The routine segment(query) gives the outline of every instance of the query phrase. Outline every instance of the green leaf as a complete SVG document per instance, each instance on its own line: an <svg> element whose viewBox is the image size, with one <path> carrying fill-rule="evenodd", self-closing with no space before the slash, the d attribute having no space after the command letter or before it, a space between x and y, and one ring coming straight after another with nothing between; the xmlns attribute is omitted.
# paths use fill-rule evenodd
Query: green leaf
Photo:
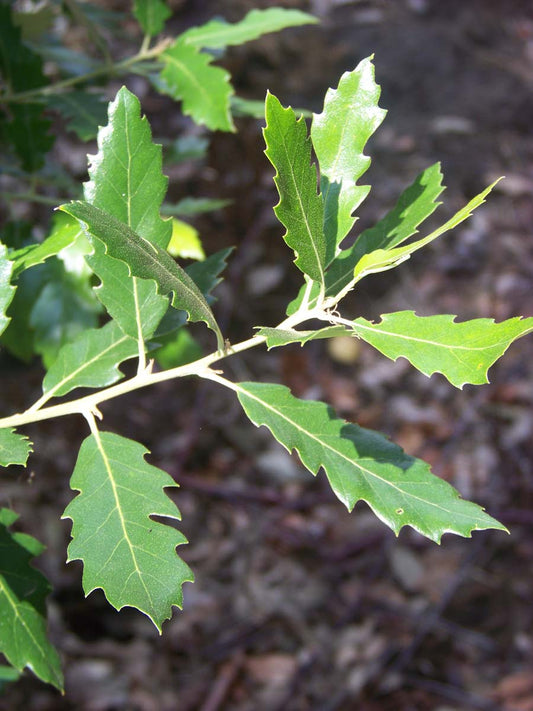
<svg viewBox="0 0 533 711"><path fill-rule="evenodd" d="M411 310L382 315L380 323L375 324L362 318L356 319L353 323L354 332L389 358L395 360L399 357L406 357L413 366L428 376L437 372L443 374L454 386L462 388L464 384L480 384L488 382L487 371L515 340L533 331L533 317L523 319L516 317L496 324L492 319L478 319L456 323L454 315L442 315L419 317Z"/></svg>
<svg viewBox="0 0 533 711"><path fill-rule="evenodd" d="M265 338L268 349L287 345L293 343L300 343L302 346L310 340L325 339L341 335L346 335L348 332L344 326L330 326L321 329L309 331L299 331L295 329L288 329L264 327L259 328L257 335L261 336Z"/></svg>
<svg viewBox="0 0 533 711"><path fill-rule="evenodd" d="M138 340L145 340L151 337L169 306L168 298L159 294L157 284L152 280L146 279L132 278L129 267L125 262L118 259L113 259L106 251L104 243L100 241L93 241L93 253L86 258L87 264L92 268L101 280L100 286L95 289L95 293L108 312L119 325L124 334Z"/></svg>
<svg viewBox="0 0 533 711"><path fill-rule="evenodd" d="M21 162L22 168L29 173L34 172L43 167L45 154L53 147L55 137L47 132L52 125L50 120L42 117L43 105L35 103L27 103L10 106L11 120L6 123L4 128L7 138L14 148Z"/></svg>
<svg viewBox="0 0 533 711"><path fill-rule="evenodd" d="M208 298L213 289L222 281L221 274L227 265L227 260L234 248L229 247L221 250L211 255L204 260L188 265L185 271L200 290L202 294Z"/></svg>
<svg viewBox="0 0 533 711"><path fill-rule="evenodd" d="M125 606L135 607L147 615L160 631L164 620L170 618L173 605L182 607L182 583L194 580L190 569L176 554L175 547L187 542L184 536L174 528L150 518L157 515L180 521L180 511L164 492L164 488L177 486L168 474L146 463L144 458L148 451L140 444L111 433L94 431L82 444L70 486L81 493L66 507L63 517L73 519L72 539L68 550L69 560L83 560L83 585L86 595L100 587L112 606L119 610Z"/></svg>
<svg viewBox="0 0 533 711"><path fill-rule="evenodd" d="M352 247L342 250L329 267L326 273L326 297L334 298L353 281L353 273L355 267L363 255L380 248L388 249L400 244L417 232L418 226L441 204L435 201L443 189L440 168L438 162L422 172L415 180L401 195L395 207L374 226L362 232ZM298 296L289 306L288 316L297 311L303 300L305 285ZM320 290L318 284L314 284L309 296L309 305L312 309L316 305Z"/></svg>
<svg viewBox="0 0 533 711"><path fill-rule="evenodd" d="M22 92L43 86L47 81L43 73L41 58L27 47L21 40L21 30L13 23L11 3L0 2L0 9L0 73L13 93ZM44 164L44 156L53 144L55 138L47 133L52 122L42 117L43 107L40 103L26 103L24 104L11 104L9 108L10 118L5 122L4 129L5 135L14 148L21 161L24 170L31 172L39 169Z"/></svg>
<svg viewBox="0 0 533 711"><path fill-rule="evenodd" d="M107 254L126 263L132 275L145 279L152 279L157 283L159 291L164 294L173 293L172 304L174 308L186 311L191 321L203 321L217 334L218 348L223 348L224 342L217 323L205 298L194 282L186 272L178 266L166 251L142 238L128 227L107 213L87 203L76 201L60 207L61 209L79 219L88 236L97 238L106 245Z"/></svg>
<svg viewBox="0 0 533 711"><path fill-rule="evenodd" d="M5 467L13 464L25 466L29 455L32 450L32 444L26 436L17 434L13 428L2 428L0 431L0 466Z"/></svg>
<svg viewBox="0 0 533 711"><path fill-rule="evenodd" d="M187 197L174 204L170 204L166 203L162 205L161 214L166 215L184 217L194 216L206 212L210 212L218 210L232 204L231 200L211 198L195 198Z"/></svg>
<svg viewBox="0 0 533 711"><path fill-rule="evenodd" d="M242 20L236 23L230 23L218 20L213 20L204 25L192 28L181 35L179 39L198 48L222 49L229 46L242 44L268 33L275 32L290 27L319 22L316 17L302 11L280 8L269 8L264 10L254 9L248 12Z"/></svg>
<svg viewBox="0 0 533 711"><path fill-rule="evenodd" d="M295 265L312 279L323 285L327 255L323 231L323 205L321 196L316 192L317 178L315 166L311 162L311 145L303 117L297 120L291 107L284 109L276 97L268 92L265 105L266 121L264 135L266 146L266 154L276 170L275 181L280 198L278 205L274 209L277 217L286 228L285 241L295 252L296 256Z"/></svg>
<svg viewBox="0 0 533 711"><path fill-rule="evenodd" d="M198 343L186 329L180 328L181 329L157 339L161 346L152 352L152 356L164 370L181 366L192 362L202 357L203 352L201 347Z"/></svg>
<svg viewBox="0 0 533 711"><path fill-rule="evenodd" d="M2 30L0 37L0 73L13 92L25 91L39 87L47 83L42 70L42 62L40 57L21 41L21 30L13 21L12 10L14 9L12 3L2 1L0 5L0 26Z"/></svg>
<svg viewBox="0 0 533 711"><path fill-rule="evenodd" d="M82 91L71 91L66 93L51 95L46 98L49 107L59 112L67 121L67 129L75 133L82 141L89 141L96 137L99 127L105 123L107 115L106 103L102 101L101 95Z"/></svg>
<svg viewBox="0 0 533 711"><path fill-rule="evenodd" d="M230 81L230 75L226 70L211 64L213 57L178 38L173 45L160 54L160 59L166 64L158 79L158 88L176 100L181 100L183 113L191 117L196 123L205 125L212 130L235 131L230 109L230 97L234 93Z"/></svg>
<svg viewBox="0 0 533 711"><path fill-rule="evenodd" d="M75 338L84 330L96 327L100 308L86 277L67 272L60 262L48 262L44 267L49 267L47 271L48 279L31 307L29 318L29 325L33 333L33 347L36 353L42 356L45 367L49 367L55 359L61 347Z"/></svg>
<svg viewBox="0 0 533 711"><path fill-rule="evenodd" d="M28 363L34 354L34 332L30 325L31 311L49 276L48 265L44 264L20 274L17 283L17 289L9 307L8 316L9 323L5 331L1 335L1 343L6 348L16 357Z"/></svg>
<svg viewBox="0 0 533 711"><path fill-rule="evenodd" d="M359 179L369 167L370 159L363 152L366 142L383 121L387 112L377 107L381 89L375 82L372 58L362 60L355 70L343 74L336 89L329 89L325 98L323 112L313 116L311 135L313 146L320 166L320 183L324 204L324 229L328 252L328 264L335 256L341 242L351 229L355 221L353 213L370 192L370 185L356 185Z"/></svg>
<svg viewBox="0 0 533 711"><path fill-rule="evenodd" d="M0 548L2 552L0 564L0 650L15 669L21 671L26 667L30 668L40 679L55 686L59 690L63 691L63 680L59 656L47 637L45 600L50 588L46 578L38 571L30 565L31 560L45 549L37 540L27 534L12 533L7 529L19 518L14 512L7 509L0 509Z"/></svg>
<svg viewBox="0 0 533 711"><path fill-rule="evenodd" d="M98 154L91 157L89 172L91 180L85 184L85 195L88 202L105 211L138 233L146 243L153 243L165 250L171 237L172 229L171 221L162 219L159 210L166 192L168 180L162 173L162 147L153 143L149 123L141 114L140 102L123 86L109 106L109 123L98 132ZM128 267L108 254L101 244L93 244L94 252L86 261L103 283L97 291L98 298L127 335L143 340L151 336L168 307L168 300L159 295L155 282L132 278Z"/></svg>
<svg viewBox="0 0 533 711"><path fill-rule="evenodd" d="M372 227L362 232L352 247L342 251L330 266L326 276L326 296L337 296L353 279L354 269L363 256L378 249L388 250L400 244L417 232L419 225L441 204L435 200L443 192L441 166L437 163L420 173L412 184L403 192L394 208Z"/></svg>
<svg viewBox="0 0 533 711"><path fill-rule="evenodd" d="M160 33L163 29L165 22L172 14L170 10L162 0L135 0L133 9L133 13L141 26L143 31L146 35L151 37Z"/></svg>
<svg viewBox="0 0 533 711"><path fill-rule="evenodd" d="M192 259L201 261L205 259L205 255L199 235L198 231L191 225L181 220L172 219L172 236L167 249L170 255L176 258Z"/></svg>
<svg viewBox="0 0 533 711"><path fill-rule="evenodd" d="M7 309L13 298L15 291L15 287L10 284L14 264L7 259L7 249L4 245L0 243L0 335L5 330L10 320L6 313Z"/></svg>
<svg viewBox="0 0 533 711"><path fill-rule="evenodd" d="M162 147L152 142L151 129L146 117L141 117L140 103L136 96L123 86L118 92L114 101L109 104L109 123L98 131L98 153L90 158L89 173L90 181L84 185L85 199L94 206L105 211L127 225L144 239L165 249L171 237L171 222L160 217L160 207L166 193L168 180L162 173Z"/></svg>
<svg viewBox="0 0 533 711"><path fill-rule="evenodd" d="M11 321L0 339L7 349L17 357L28 362L36 352L42 356L46 366L50 365L63 344L72 340L85 328L92 328L97 325L98 315L101 309L90 286L87 274L81 273L76 269L67 270L68 265L59 259L52 257L45 263L19 273L16 292L8 313Z"/></svg>
<svg viewBox="0 0 533 711"><path fill-rule="evenodd" d="M444 533L451 532L467 537L475 530L494 528L504 530L504 526L488 515L476 504L462 500L455 489L431 473L429 464L408 455L399 447L378 433L361 428L336 417L331 408L320 402L296 399L285 386L265 383L241 383L228 385L234 388L247 415L256 426L266 425L278 441L289 451L296 450L307 469L315 475L323 468L337 497L351 510L360 499L366 501L378 517L398 534L403 526L408 525L433 541L439 542Z"/></svg>
<svg viewBox="0 0 533 711"><path fill-rule="evenodd" d="M23 271L44 262L49 258L58 254L63 250L76 242L83 234L78 222L64 213L56 212L54 215L52 227L49 235L40 243L28 245L10 253L10 259L14 262L13 275L16 276Z"/></svg>
<svg viewBox="0 0 533 711"><path fill-rule="evenodd" d="M116 322L112 320L99 329L93 329L82 332L72 343L67 344L60 350L56 359L43 379L43 392L48 398L61 396L78 387L102 388L112 384L123 377L118 367L122 362L139 354L137 340L124 334Z"/></svg>
<svg viewBox="0 0 533 711"><path fill-rule="evenodd" d="M388 249L377 249L362 256L354 270L354 281L357 282L369 274L391 269L410 258L411 254L428 244L444 233L450 230L468 218L475 209L485 202L485 198L501 178L500 178L475 197L442 226L424 238L401 247L395 247Z"/></svg>

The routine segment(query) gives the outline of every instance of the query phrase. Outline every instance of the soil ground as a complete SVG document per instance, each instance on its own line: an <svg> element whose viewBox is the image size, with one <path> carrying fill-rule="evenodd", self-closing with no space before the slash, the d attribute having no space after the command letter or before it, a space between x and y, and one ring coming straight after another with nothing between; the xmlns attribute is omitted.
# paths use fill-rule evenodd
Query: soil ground
<svg viewBox="0 0 533 711"><path fill-rule="evenodd" d="M160 637L147 619L132 610L113 611L99 592L83 599L80 565L63 563L71 525L59 518L71 496L67 483L85 427L75 418L27 428L36 445L30 474L9 470L1 498L21 514L22 526L49 546L39 563L55 587L50 599L51 633L65 662L67 695L63 698L27 674L0 697L0 709L42 711L413 711L533 711L533 354L531 338L517 342L490 372L491 385L458 391L437 375L428 380L402 360L392 363L364 344L351 351L329 349L321 343L229 359L226 372L233 378L283 381L298 396L327 400L345 418L384 432L508 526L511 534L480 532L466 540L445 536L440 548L407 529L397 539L361 504L349 515L331 493L322 474L313 479L263 431L246 422L231 394L195 382L165 384L105 406L106 428L142 441L151 451L150 462L170 472L181 487L175 498L183 514L181 528L191 543L179 552L195 571L196 583L186 585L184 612L176 612ZM440 159L448 186L440 212L441 222L498 175L508 176L471 220L394 271L366 280L356 299L347 299L345 313L369 317L410 307L420 314L452 313L461 318L533 315L533 7L525 0L370 0L316 0L278 4L315 11L321 24L283 32L230 51L224 60L241 95L260 100L268 87L286 104L319 110L325 90L364 57L374 53L382 104L390 113L366 151L374 160L365 180L375 187L362 207L357 229L364 229L392 207L398 194L423 168ZM195 220L208 251L236 244L225 284L218 288L217 312L231 341L248 337L254 324L275 325L300 283L271 208L277 200L257 120L240 119L236 135L215 135L203 167L182 165L170 172L171 198L204 195L232 199L232 206ZM37 364L29 371L8 360L0 374L0 405L18 410L34 400L42 374ZM251 5L243 0L175 2L174 32L218 14L236 21ZM143 91L143 104L157 136L198 131L135 78L130 88Z"/></svg>

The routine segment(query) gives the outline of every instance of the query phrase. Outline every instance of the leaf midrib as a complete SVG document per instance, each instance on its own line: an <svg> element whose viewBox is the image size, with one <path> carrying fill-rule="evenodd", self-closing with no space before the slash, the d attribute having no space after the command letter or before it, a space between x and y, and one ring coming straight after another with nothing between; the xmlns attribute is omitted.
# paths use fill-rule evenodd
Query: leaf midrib
<svg viewBox="0 0 533 711"><path fill-rule="evenodd" d="M334 448L308 431L304 429L297 423L281 412L237 384L232 383L231 387L251 398L276 415L284 419L299 431L316 442L323 448L331 450L332 452L367 474L371 477L392 488L404 496L421 502L426 505L431 506L444 512L449 513L455 516L459 515L469 520L469 517L438 505L434 503L408 492L404 491L393 483L373 472L367 469L360 464L349 458L345 454ZM324 464L319 465L325 469ZM293 448L299 450L295 445Z"/></svg>

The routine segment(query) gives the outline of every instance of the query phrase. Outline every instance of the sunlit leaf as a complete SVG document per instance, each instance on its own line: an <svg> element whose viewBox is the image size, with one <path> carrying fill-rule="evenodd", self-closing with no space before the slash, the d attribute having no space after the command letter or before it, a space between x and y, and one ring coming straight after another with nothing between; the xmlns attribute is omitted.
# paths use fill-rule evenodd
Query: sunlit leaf
<svg viewBox="0 0 533 711"><path fill-rule="evenodd" d="M300 343L302 346L309 341L320 339L327 339L335 336L346 335L348 332L344 326L331 326L311 331L301 331L294 329L273 328L265 327L260 328L256 334L265 338L268 349L283 346L292 343Z"/></svg>
<svg viewBox="0 0 533 711"><path fill-rule="evenodd" d="M397 533L406 524L432 540L439 542L444 533L451 532L467 537L474 530L494 528L504 530L504 526L488 515L476 504L461 499L456 490L447 483L432 474L428 464L408 455L382 435L337 418L333 410L323 403L295 398L285 386L252 382L232 384L246 413L254 424L267 426L278 441L289 451L296 450L303 464L314 474L323 468L336 495L350 511L359 500L366 501L377 516Z"/></svg>
<svg viewBox="0 0 533 711"><path fill-rule="evenodd" d="M373 61L369 58L362 60L355 70L343 74L336 89L328 89L325 98L323 112L313 116L311 135L313 146L319 162L321 191L324 203L324 230L327 244L328 264L338 252L338 246L351 229L355 221L354 212L370 191L370 185L358 185L357 182L370 165L370 159L363 152L366 143L384 119L386 112L377 106L381 88L375 83Z"/></svg>
<svg viewBox="0 0 533 711"><path fill-rule="evenodd" d="M15 287L11 285L10 281L12 276L13 268L13 263L7 259L7 249L4 245L0 243L0 334L4 331L8 324L10 319L6 314L7 309L13 298L15 291Z"/></svg>
<svg viewBox="0 0 533 711"><path fill-rule="evenodd" d="M164 492L164 488L177 486L169 475L145 461L146 449L136 442L108 432L100 433L96 431L83 442L71 480L71 488L80 492L66 508L63 517L72 519L72 539L68 550L69 560L83 560L83 585L86 595L98 588L102 589L111 605L119 610L126 606L134 607L145 613L160 631L163 622L172 615L172 606L182 607L182 584L194 578L188 566L176 554L176 547L188 541L177 529L150 518L155 516L181 520L180 511Z"/></svg>
<svg viewBox="0 0 533 711"><path fill-rule="evenodd" d="M167 249L170 255L176 258L192 259L201 261L206 258L198 232L192 225L177 219L172 219L172 234L170 242Z"/></svg>
<svg viewBox="0 0 533 711"><path fill-rule="evenodd" d="M205 125L212 130L235 131L230 111L230 98L233 93L228 72L220 67L212 65L213 57L179 38L172 46L161 53L160 59L166 64L159 77L159 88L173 98L182 101L182 111L197 123Z"/></svg>
<svg viewBox="0 0 533 711"><path fill-rule="evenodd" d="M172 304L175 308L188 312L190 321L203 321L216 333L219 348L223 348L223 338L217 323L205 298L194 282L182 268L178 266L166 251L142 238L126 225L107 213L87 203L77 201L61 207L61 209L79 219L88 235L103 242L109 255L126 263L132 275L145 279L154 279L161 294L173 294Z"/></svg>
<svg viewBox="0 0 533 711"><path fill-rule="evenodd" d="M429 377L432 373L441 373L456 387L462 388L464 384L480 384L488 382L487 371L517 338L533 331L533 317L523 319L516 317L496 324L492 319L476 319L464 322L455 322L453 315L442 315L419 317L412 311L402 311L383 315L380 322L375 324L362 318L356 319L353 323L354 332L389 358L395 360L399 357L406 357L413 366Z"/></svg>
<svg viewBox="0 0 533 711"><path fill-rule="evenodd" d="M2 428L0 431L0 466L5 467L13 464L25 466L29 455L32 450L32 444L26 436L16 433L14 428Z"/></svg>
<svg viewBox="0 0 533 711"><path fill-rule="evenodd" d="M307 128L303 118L297 119L291 108L283 108L277 98L269 93L266 100L266 125L264 132L266 147L266 154L276 170L275 181L280 198L279 202L274 209L277 217L287 230L284 237L287 244L295 251L296 256L295 265L312 279L323 285L327 255L323 231L323 203L316 187L317 178L315 166L311 162L311 143L307 136Z"/></svg>
<svg viewBox="0 0 533 711"><path fill-rule="evenodd" d="M111 215L139 234L146 244L155 243L165 250L171 237L172 228L170 220L162 219L159 212L167 187L168 179L162 174L162 157L161 146L154 144L147 119L142 117L138 99L123 86L109 106L109 123L98 132L98 153L91 157L89 171L91 181L85 184L85 195L88 202ZM94 252L86 260L102 282L96 293L99 299L128 336L144 340L152 335L168 306L168 300L159 294L154 282L132 278L128 268L105 250L102 245L94 244Z"/></svg>
<svg viewBox="0 0 533 711"><path fill-rule="evenodd" d="M234 23L230 23L219 20L212 20L201 26L192 28L181 35L180 39L198 48L220 49L232 45L239 45L259 37L265 34L278 31L290 27L319 22L314 16L299 10L274 7L265 9L251 9L241 21Z"/></svg>
<svg viewBox="0 0 533 711"><path fill-rule="evenodd" d="M49 397L63 395L78 387L105 387L124 377L117 367L123 362L139 354L137 340L124 334L116 322L112 320L99 329L84 330L72 343L67 344L60 350L56 359L43 379L43 392Z"/></svg>
<svg viewBox="0 0 533 711"><path fill-rule="evenodd" d="M363 255L356 265L354 271L354 280L359 281L369 274L388 270L393 268L410 258L410 255L433 241L444 233L452 229L469 217L475 209L485 202L485 198L488 194L499 181L498 179L471 200L449 220L439 228L424 238L400 247L380 248Z"/></svg>

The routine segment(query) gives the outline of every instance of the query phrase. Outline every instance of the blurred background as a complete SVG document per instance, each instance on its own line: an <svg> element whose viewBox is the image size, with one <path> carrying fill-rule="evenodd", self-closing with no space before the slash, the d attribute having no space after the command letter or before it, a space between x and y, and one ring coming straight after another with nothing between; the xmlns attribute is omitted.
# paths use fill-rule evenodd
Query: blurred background
<svg viewBox="0 0 533 711"><path fill-rule="evenodd" d="M169 472L182 487L173 495L184 517L180 527L191 543L178 551L196 573L195 585L186 584L184 612L176 611L160 638L149 620L133 610L113 611L99 591L83 599L80 563L64 564L71 523L58 519L72 496L67 484L86 425L77 417L27 427L36 449L27 471L8 470L3 492L24 526L48 546L39 563L56 588L49 600L52 636L65 662L67 696L63 698L28 675L3 691L0 709L127 711L348 711L533 711L533 343L527 337L517 342L489 373L491 385L457 391L441 377L426 378L402 360L393 363L353 339L251 352L225 361L228 377L283 382L298 396L327 400L344 418L385 432L409 453L427 460L437 473L508 526L511 535L483 531L466 540L445 536L440 547L404 528L397 540L361 503L348 515L320 474L315 480L263 430L248 423L231 393L197 381L166 383L104 405L106 428L139 440L151 450L149 462ZM529 0L301 0L278 0L277 5L315 12L321 23L283 31L231 50L221 59L241 97L262 101L268 87L285 104L320 112L325 90L367 55L374 54L382 106L390 113L366 149L373 162L363 181L374 187L359 211L356 232L375 223L423 168L441 160L447 188L436 219L440 224L500 174L507 177L471 219L393 271L366 279L355 295L346 299L343 315L372 317L410 307L420 314L453 313L459 318L533 316L533 8ZM271 207L278 201L258 119L237 118L237 134L210 134L183 117L173 102L153 91L144 77L125 80L139 97L156 136L206 147L189 161L167 164L170 200L202 196L231 201L226 207L194 218L206 252L236 245L214 309L232 342L248 338L254 325L276 325L301 282ZM236 22L252 7L269 7L275 3L238 0L173 2L168 35L218 16ZM4 356L0 378L1 411L23 408L36 398L43 373L37 363L27 368ZM66 132L55 145L56 158L79 181L85 177L87 147ZM134 20L115 39L118 47L137 31ZM96 3L125 12L128 1ZM73 32L72 43L85 41Z"/></svg>

